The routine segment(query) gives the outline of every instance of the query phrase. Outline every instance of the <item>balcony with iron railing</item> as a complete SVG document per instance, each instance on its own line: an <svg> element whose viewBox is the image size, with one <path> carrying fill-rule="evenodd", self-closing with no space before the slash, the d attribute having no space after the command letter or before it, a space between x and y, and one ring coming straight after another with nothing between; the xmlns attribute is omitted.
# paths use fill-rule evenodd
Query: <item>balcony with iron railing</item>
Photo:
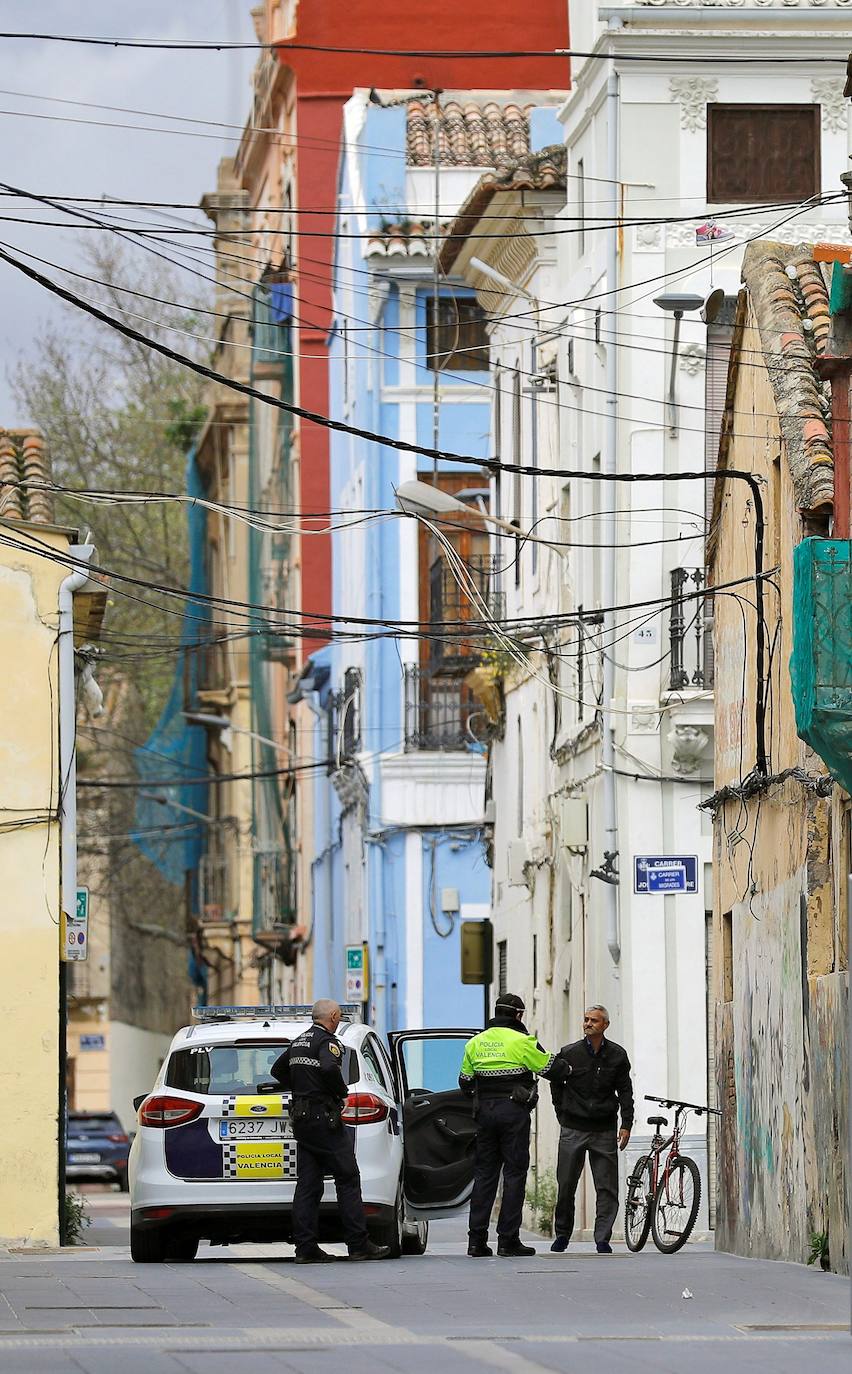
<svg viewBox="0 0 852 1374"><path fill-rule="evenodd" d="M488 555L469 555L464 562L464 574L457 578L444 556L434 559L429 572L429 592L430 622L436 626L447 625L445 636L433 638L430 645L430 663L448 670L454 665L466 672L479 651L489 620L502 620L505 615L505 597L499 587L500 561ZM471 635L465 635L465 622L471 622Z"/></svg>
<svg viewBox="0 0 852 1374"><path fill-rule="evenodd" d="M212 923L231 920L232 916L229 899L229 866L226 857L221 854L208 852L202 856L199 862L199 909L202 920Z"/></svg>
<svg viewBox="0 0 852 1374"><path fill-rule="evenodd" d="M462 676L410 664L404 669L404 742L406 751L423 750L482 752L487 741L489 728L485 712Z"/></svg>
<svg viewBox="0 0 852 1374"><path fill-rule="evenodd" d="M704 568L676 568L671 571L669 611L669 676L668 687L671 692L707 692L713 685L712 598L702 594L706 585L706 574Z"/></svg>
<svg viewBox="0 0 852 1374"><path fill-rule="evenodd" d="M279 933L289 929L295 920L295 908L293 888L294 873L291 852L286 844L263 844L256 842L253 857L253 936L263 944L275 940Z"/></svg>

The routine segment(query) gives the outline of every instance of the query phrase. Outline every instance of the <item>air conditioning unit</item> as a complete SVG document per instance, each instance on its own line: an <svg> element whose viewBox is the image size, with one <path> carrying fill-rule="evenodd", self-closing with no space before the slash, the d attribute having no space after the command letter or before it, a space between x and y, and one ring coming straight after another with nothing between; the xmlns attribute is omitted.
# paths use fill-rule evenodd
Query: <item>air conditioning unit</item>
<svg viewBox="0 0 852 1374"><path fill-rule="evenodd" d="M525 867L529 860L526 844L521 838L509 842L507 850L507 860L508 882L510 886L517 886L526 885Z"/></svg>

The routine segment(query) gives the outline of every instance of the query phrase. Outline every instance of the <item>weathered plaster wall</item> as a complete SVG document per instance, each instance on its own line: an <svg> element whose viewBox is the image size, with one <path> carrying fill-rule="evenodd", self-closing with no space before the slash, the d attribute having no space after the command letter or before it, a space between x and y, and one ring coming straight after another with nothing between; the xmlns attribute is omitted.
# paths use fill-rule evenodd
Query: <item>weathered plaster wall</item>
<svg viewBox="0 0 852 1374"><path fill-rule="evenodd" d="M845 860L839 842L844 797L819 798L793 780L744 802L728 801L714 818L715 933L712 978L716 1002L717 1078L720 1105L718 1246L741 1253L804 1261L814 1232L828 1231L833 1268L848 1268L845 1158L848 1127L847 983L845 942L840 938L846 892L836 873ZM766 616L772 652L767 737L770 774L797 764L811 774L825 772L823 764L796 735L788 667L792 636L792 548L802 537L802 522L779 431L769 376L757 362L757 320L750 312L743 335L744 363L738 374L729 467L759 474L766 508L766 566L779 571L766 591ZM755 767L755 648L757 632L753 586L743 586L741 597L719 596L715 603L716 694L716 787L738 783ZM715 585L754 574L754 509L746 484L729 480L722 502L712 574Z"/></svg>
<svg viewBox="0 0 852 1374"><path fill-rule="evenodd" d="M36 823L0 834L0 864L3 874L0 901L0 935L3 951L0 992L7 1052L0 1062L0 1244L56 1245L58 1241L58 1014L59 908L59 826ZM58 614L58 587L67 570L33 552L0 548L0 660L4 665L0 735L0 808L5 819L46 816L57 803L58 716L56 635ZM38 537L60 552L69 541L49 527L38 526ZM25 526L11 525L14 540L26 544L28 537Z"/></svg>

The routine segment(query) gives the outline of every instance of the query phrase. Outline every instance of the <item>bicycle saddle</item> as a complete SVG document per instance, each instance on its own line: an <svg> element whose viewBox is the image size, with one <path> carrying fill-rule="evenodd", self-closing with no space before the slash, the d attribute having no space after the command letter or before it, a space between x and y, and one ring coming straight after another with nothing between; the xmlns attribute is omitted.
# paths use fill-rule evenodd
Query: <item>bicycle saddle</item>
<svg viewBox="0 0 852 1374"><path fill-rule="evenodd" d="M667 1119L661 1116L654 1116L647 1119L648 1124L655 1126L667 1126Z"/></svg>

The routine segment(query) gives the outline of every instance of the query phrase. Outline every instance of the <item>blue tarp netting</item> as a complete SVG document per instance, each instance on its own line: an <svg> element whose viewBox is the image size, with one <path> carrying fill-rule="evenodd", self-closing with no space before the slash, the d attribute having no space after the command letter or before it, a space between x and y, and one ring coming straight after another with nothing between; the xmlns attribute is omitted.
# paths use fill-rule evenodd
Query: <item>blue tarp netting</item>
<svg viewBox="0 0 852 1374"><path fill-rule="evenodd" d="M188 814L182 807L201 814L207 813L208 796L205 728L188 724L183 714L186 701L193 702L197 685L199 655L193 648L204 641L208 631L209 607L192 599L192 593L206 592L205 546L207 513L203 506L188 505L189 582L178 658L169 696L159 720L144 746L134 751L139 780L150 785L139 790L136 811L136 844L168 881L183 887L187 870L192 873L195 886L199 860L204 847L205 821ZM187 457L186 488L188 495L201 497L204 493L193 449Z"/></svg>

